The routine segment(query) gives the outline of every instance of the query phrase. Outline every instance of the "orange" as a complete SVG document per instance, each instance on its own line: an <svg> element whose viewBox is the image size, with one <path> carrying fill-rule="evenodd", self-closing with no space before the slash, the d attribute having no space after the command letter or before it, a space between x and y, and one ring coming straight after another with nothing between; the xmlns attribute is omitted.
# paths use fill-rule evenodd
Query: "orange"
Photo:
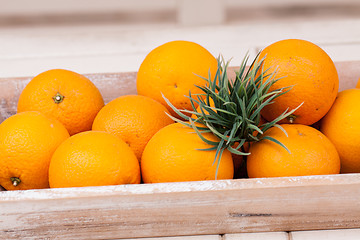
<svg viewBox="0 0 360 240"><path fill-rule="evenodd" d="M46 115L58 119L68 130L70 135L91 129L92 123L97 113L104 105L103 99L97 87L88 79L82 75L71 71L60 69L53 69L42 73L33 78L23 90L19 99L17 109L18 112L29 111L40 111Z"/></svg>
<svg viewBox="0 0 360 240"><path fill-rule="evenodd" d="M234 178L242 178L246 177L246 165L243 158L243 155L239 155L235 154L232 153L232 155L234 166ZM248 152L249 148L249 142L247 142L243 145L243 149L240 148L239 150L241 151ZM214 102L210 97L209 105L210 107L215 108ZM260 119L259 126L260 126L266 122L261 116ZM201 113L201 110L199 105L196 110L197 110L197 112ZM197 115L193 114L190 116L195 119L197 119ZM253 134L255 137L258 133L259 132L255 131L254 130ZM203 108L204 114L208 114L208 112L205 108L204 110ZM235 143L234 148L238 146L238 143Z"/></svg>
<svg viewBox="0 0 360 240"><path fill-rule="evenodd" d="M207 180L215 179L216 174L217 162L213 165L215 158L215 150L209 151L198 150L212 147L202 141L192 128L186 126L179 123L175 123L167 126L158 131L150 140L144 150L141 161L141 170L144 183L171 182ZM225 150L220 161L217 175L217 179L233 179L234 169L231 153L227 150ZM212 133L204 133L204 138L214 141L219 141Z"/></svg>
<svg viewBox="0 0 360 240"><path fill-rule="evenodd" d="M283 124L282 126L289 136L287 137L283 131L277 127L273 127L266 131L264 135L272 137L279 141L286 146L290 153L286 151L283 147L269 140L265 139L258 142L254 142L250 147L250 154L247 158L247 169L249 177L275 177L298 176L313 175L334 174L338 174L340 170L340 159L335 147L326 136L316 129L309 126L298 124Z"/></svg>
<svg viewBox="0 0 360 240"><path fill-rule="evenodd" d="M204 86L207 82L200 77L208 78L209 72L213 78L217 70L217 60L208 50L196 43L187 41L172 41L155 48L145 57L138 71L136 81L138 94L150 97L158 101L168 108L173 115L174 111L168 106L163 97L162 94L178 109L182 109L193 110L188 98L190 90L192 94L201 93L203 92L194 85Z"/></svg>
<svg viewBox="0 0 360 240"><path fill-rule="evenodd" d="M140 162L142 153L147 143L156 132L167 125L174 122L166 113L170 114L167 109L160 103L148 97L136 95L126 95L113 100L100 110L94 121L92 129L94 130L105 131L114 134L124 140L133 150Z"/></svg>
<svg viewBox="0 0 360 240"><path fill-rule="evenodd" d="M243 178L244 176L244 167L243 156L241 155L233 154L232 152L232 156L234 167L234 178ZM215 108L215 104L213 100L210 97L209 104L210 102L209 106L213 108ZM199 105L196 110L198 111L196 112L202 113ZM191 118L196 119L197 119L197 117L194 113L193 115L192 113ZM205 109L203 109L204 113L204 114L208 115L208 111ZM236 143L235 146L238 146L238 143ZM216 111L215 109L214 111Z"/></svg>
<svg viewBox="0 0 360 240"><path fill-rule="evenodd" d="M360 173L360 109L358 104L360 103L360 89L349 89L340 92L337 97L332 107L325 117L321 120L320 129L333 143L337 149L341 160L341 173Z"/></svg>
<svg viewBox="0 0 360 240"><path fill-rule="evenodd" d="M357 84L356 83L356 88L360 88L360 79L359 77Z"/></svg>
<svg viewBox="0 0 360 240"><path fill-rule="evenodd" d="M332 60L325 51L318 46L308 41L296 39L286 39L274 43L264 48L259 57L259 59L265 58L263 65L264 70L270 68L271 73L277 68L276 77L281 79L270 88L270 91L286 87L293 86L289 92L275 99L274 103L267 106L262 112L263 117L269 121L273 120L287 109L294 109L302 103L304 104L290 117L280 122L283 123L296 123L308 125L313 124L319 120L328 112L334 101L338 92L339 82L338 73Z"/></svg>
<svg viewBox="0 0 360 240"><path fill-rule="evenodd" d="M32 111L15 114L4 121L0 125L0 185L9 190L41 189L49 187L48 176L48 170L51 157L53 153L62 142L69 137L69 134L64 126L57 120L48 118L43 113Z"/></svg>
<svg viewBox="0 0 360 240"><path fill-rule="evenodd" d="M99 186L107 185L130 184L140 183L140 173L139 164L134 153L126 143L119 138L109 133L97 131L87 131L72 136L61 144L52 156L49 169L49 180L51 188L68 187Z"/></svg>

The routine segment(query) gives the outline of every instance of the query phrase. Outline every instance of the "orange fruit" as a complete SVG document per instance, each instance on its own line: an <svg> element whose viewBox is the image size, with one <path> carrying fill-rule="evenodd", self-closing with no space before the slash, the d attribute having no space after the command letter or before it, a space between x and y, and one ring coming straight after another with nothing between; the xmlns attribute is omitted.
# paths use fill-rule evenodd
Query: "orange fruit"
<svg viewBox="0 0 360 240"><path fill-rule="evenodd" d="M339 173L340 169L340 159L335 147L327 137L319 131L309 126L298 124L283 124L282 126L288 134L288 138L283 131L277 127L272 127L264 133L264 136L269 136L274 138L286 146L290 153L286 151L283 147L269 140L265 139L258 142L254 142L250 147L250 154L247 158L247 169L249 177L275 177L298 176L312 175L335 174Z"/></svg>
<svg viewBox="0 0 360 240"><path fill-rule="evenodd" d="M358 103L360 103L360 89L349 89L340 92L337 97L331 109L321 121L320 125L320 129L332 142L335 146L339 154L341 162L341 173L360 173L360 109Z"/></svg>
<svg viewBox="0 0 360 240"><path fill-rule="evenodd" d="M136 83L138 94L150 97L158 101L168 108L173 115L174 111L168 106L163 97L162 94L178 109L183 109L192 110L191 104L187 96L189 96L189 91L194 94L203 92L194 85L204 86L206 81L200 77L208 77L210 73L213 78L217 70L217 60L208 50L196 43L187 41L170 41L152 50L144 59L138 71Z"/></svg>
<svg viewBox="0 0 360 240"><path fill-rule="evenodd" d="M141 170L144 183L171 182L189 181L208 180L215 179L216 174L217 162L214 163L215 155L216 150L210 151L204 151L198 150L212 147L200 139L193 129L179 123L175 123L167 126L158 131L150 140L144 150L141 161ZM217 175L217 179L233 179L234 169L231 153L227 150L225 150L220 161ZM214 141L219 141L212 133L204 133L204 138Z"/></svg>
<svg viewBox="0 0 360 240"><path fill-rule="evenodd" d="M273 120L287 109L294 109L302 103L304 104L290 117L284 120L280 123L295 123L309 125L313 124L322 118L328 112L334 101L338 92L339 82L338 73L332 60L325 51L318 46L308 41L296 39L286 39L274 43L264 48L258 59L265 57L263 64L263 70L270 68L271 73L277 68L276 77L281 79L270 88L270 91L286 87L293 86L289 92L275 99L274 103L267 106L262 112L263 117L269 121Z"/></svg>
<svg viewBox="0 0 360 240"><path fill-rule="evenodd" d="M243 156L241 155L233 154L232 152L232 156L234 167L234 178L240 178L244 177L244 173L243 168L244 164L243 160ZM215 104L214 102L210 97L209 106L215 108ZM208 115L209 114L207 110L203 108L204 114ZM201 110L199 105L196 110L197 110L197 112L201 113ZM193 115L192 113L191 118L197 119L197 117L194 113ZM238 143L236 143L234 147L238 146Z"/></svg>
<svg viewBox="0 0 360 240"><path fill-rule="evenodd" d="M167 125L175 122L165 113L169 113L167 109L160 103L148 97L137 95L126 95L113 100L100 110L93 123L93 130L105 131L114 134L122 139L131 147L140 162L142 153L147 143L156 132Z"/></svg>
<svg viewBox="0 0 360 240"><path fill-rule="evenodd" d="M101 186L107 185L130 184L140 183L140 173L139 164L134 153L126 143L119 138L109 133L98 131L87 131L72 136L61 144L54 153L51 159L49 170L49 180L51 188L68 187Z"/></svg>
<svg viewBox="0 0 360 240"><path fill-rule="evenodd" d="M53 153L62 142L69 137L69 134L64 126L57 120L48 118L43 113L32 111L14 114L0 124L0 185L9 190L41 189L49 187L48 176L48 170L51 157Z"/></svg>
<svg viewBox="0 0 360 240"><path fill-rule="evenodd" d="M41 73L33 78L22 91L18 102L17 111L19 112L30 111L39 111L48 116L58 119L68 130L71 135L91 129L92 123L97 113L104 105L103 99L97 87L88 79L82 75L71 71L60 69L53 69Z"/></svg>
<svg viewBox="0 0 360 240"><path fill-rule="evenodd" d="M232 156L234 165L234 178L244 178L247 176L246 171L246 164L243 163L245 163L242 155L233 154L232 152ZM248 142L247 142L242 146L244 146L242 151L241 147L239 150L241 151L248 152L250 143ZM209 106L215 108L215 106L214 102L210 97ZM267 122L261 117L260 119L259 126L261 126L263 124ZM196 110L197 110L197 112L201 113L201 110L199 105ZM190 116L195 119L197 119L197 117L194 113ZM254 130L253 134L255 137L258 133L259 132L255 131ZM204 110L203 108L204 114L208 114L208 112L205 108ZM235 143L234 147L235 149L238 145L238 143Z"/></svg>
<svg viewBox="0 0 360 240"><path fill-rule="evenodd" d="M359 77L357 84L356 83L356 88L360 88L360 79Z"/></svg>

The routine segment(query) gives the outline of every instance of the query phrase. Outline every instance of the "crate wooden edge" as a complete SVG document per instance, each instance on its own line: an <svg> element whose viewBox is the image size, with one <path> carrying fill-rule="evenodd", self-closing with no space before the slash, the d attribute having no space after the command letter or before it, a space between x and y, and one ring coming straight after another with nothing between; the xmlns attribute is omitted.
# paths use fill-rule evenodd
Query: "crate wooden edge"
<svg viewBox="0 0 360 240"><path fill-rule="evenodd" d="M357 200L360 193L360 174L338 174L333 175L273 178L243 179L172 183L126 185L61 189L50 189L0 192L0 233L8 239L31 237L49 237L99 239L168 236L221 234L228 233L284 231L349 228L360 227L360 205Z"/></svg>
<svg viewBox="0 0 360 240"><path fill-rule="evenodd" d="M239 191L251 189L255 189L261 191L261 189L277 189L313 186L325 187L329 186L346 185L360 184L360 174L355 173L353 174L344 174L322 175L284 177L262 178L231 179L225 180L211 180L203 181L181 182L156 183L152 184L134 184L88 187L58 188L50 189L40 189L13 191L4 191L0 192L0 203L10 202L11 203L25 201L58 200L64 199L79 198L104 197L134 195L148 195L169 193L184 194L191 192L209 192L232 191Z"/></svg>
<svg viewBox="0 0 360 240"><path fill-rule="evenodd" d="M122 95L131 94L136 94L136 72L121 72L117 73L103 73L83 74L86 76L98 87L104 98L105 103L106 103ZM0 123L2 121L16 112L17 101L22 90L31 79L33 77L27 77L0 78ZM340 62L334 62L337 69L340 81L339 87L339 91L355 87L357 81L360 76L360 61L344 61ZM230 67L229 75L234 77L234 71L238 67Z"/></svg>

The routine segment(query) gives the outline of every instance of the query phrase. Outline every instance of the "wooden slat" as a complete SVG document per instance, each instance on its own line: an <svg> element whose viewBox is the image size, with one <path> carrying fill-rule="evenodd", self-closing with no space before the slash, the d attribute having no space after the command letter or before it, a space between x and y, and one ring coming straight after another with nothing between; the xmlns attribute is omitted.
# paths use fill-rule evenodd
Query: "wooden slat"
<svg viewBox="0 0 360 240"><path fill-rule="evenodd" d="M194 25L215 24L220 24L225 22L226 16L226 3L222 0L181 0L178 5L178 9L177 18L179 23L183 25Z"/></svg>
<svg viewBox="0 0 360 240"><path fill-rule="evenodd" d="M129 72L128 73L90 74L85 74L99 89L104 99L105 103L107 103L113 99L126 94L136 94L136 72ZM25 77L23 78L6 78L0 79L0 122L12 115L16 113L17 103L19 97L22 90L31 79L31 77Z"/></svg>
<svg viewBox="0 0 360 240"><path fill-rule="evenodd" d="M122 95L129 94L136 94L136 72L124 72L126 73L85 74L99 89L103 96L106 103ZM7 118L16 112L17 102L20 94L22 90L30 80L32 77L22 77L20 78L0 78L0 122ZM355 87L357 81L360 76L360 61L352 61L350 62L336 62L335 64L338 70L340 81L340 90L347 89ZM234 67L230 70L230 74L234 72L232 70L236 70L236 68Z"/></svg>
<svg viewBox="0 0 360 240"><path fill-rule="evenodd" d="M231 65L239 65L248 50L252 58L259 50L276 41L287 38L299 38L311 41L323 48L334 61L359 61L360 41L360 31L355 31L353 27L360 26L360 17L352 19L338 19L291 21L271 21L271 23L262 21L256 22L239 22L235 24L227 24L212 26L198 26L180 27L175 24L146 24L140 25L122 24L67 26L28 28L5 28L0 30L0 77L9 77L32 76L49 69L56 68L64 68L81 73L116 72L137 71L145 56L154 48L166 42L179 39L197 42L206 48L215 56L222 54L226 60L232 59Z"/></svg>
<svg viewBox="0 0 360 240"><path fill-rule="evenodd" d="M0 12L1 16L23 15L27 16L32 15L68 14L69 12L82 13L104 12L125 11L135 12L138 11L157 11L158 9L165 10L173 10L180 6L183 0L153 0L150 2L147 0L134 0L130 1L126 0L106 0L106 5L102 1L94 0L79 0L75 1L67 0L53 0L50 2L46 0L34 0L30 3L26 0L8 1L4 0L0 0L1 5ZM228 8L259 8L280 7L285 8L300 6L322 6L333 5L337 6L350 5L357 5L360 3L356 0L344 0L340 1L336 0L319 0L315 1L311 0L292 0L288 1L280 0L274 0L270 1L266 0L254 0L250 1L244 0L222 0L224 6ZM205 10L207 6L205 1L202 6Z"/></svg>
<svg viewBox="0 0 360 240"><path fill-rule="evenodd" d="M25 0L10 1L0 0L1 5L0 12L1 16L33 16L44 15L46 16L60 14L67 15L70 13L85 14L101 12L110 14L114 12L131 12L158 11L158 9L165 10L171 10L176 8L177 0L154 0L150 1L144 0L134 0L130 1L126 0L105 0L105 2L96 0L79 0L75 1L69 0L53 0L50 2L46 0L33 0L31 3Z"/></svg>
<svg viewBox="0 0 360 240"><path fill-rule="evenodd" d="M322 239L331 240L338 240L342 239L351 240L359 240L360 238L360 229L340 229L338 230L331 230L311 231L301 231L291 232L291 240L318 240Z"/></svg>
<svg viewBox="0 0 360 240"><path fill-rule="evenodd" d="M259 179L226 180L176 183L147 184L78 188L37 190L0 192L0 233L6 239L40 236L45 238L55 236L62 239L73 238L98 239L197 235L251 232L285 231L348 228L360 227L360 206L357 201L360 191L360 174L298 177Z"/></svg>
<svg viewBox="0 0 360 240"><path fill-rule="evenodd" d="M222 240L291 240L293 239L289 239L289 234L286 232L264 232L260 233L247 233L229 234L225 234Z"/></svg>
<svg viewBox="0 0 360 240"><path fill-rule="evenodd" d="M166 237L147 238L139 238L123 239L126 240L225 240L219 235L199 235L197 236L190 236ZM272 239L267 239L270 240Z"/></svg>

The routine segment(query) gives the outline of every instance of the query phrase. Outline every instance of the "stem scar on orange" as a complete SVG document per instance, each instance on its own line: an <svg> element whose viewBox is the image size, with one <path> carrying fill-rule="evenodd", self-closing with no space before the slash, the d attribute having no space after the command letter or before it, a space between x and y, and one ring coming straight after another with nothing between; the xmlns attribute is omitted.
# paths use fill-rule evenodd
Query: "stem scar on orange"
<svg viewBox="0 0 360 240"><path fill-rule="evenodd" d="M279 123L296 123L310 125L320 120L329 110L335 100L339 86L339 80L336 68L332 60L325 51L318 46L308 41L297 39L287 39L273 43L262 50L259 59L265 58L263 65L264 69L276 70L276 77L281 79L271 86L270 90L278 89L291 86L293 87L288 93L281 96L274 101L274 103L269 105L262 110L262 115L267 121L271 121L287 109L294 109L302 104L292 115Z"/></svg>
<svg viewBox="0 0 360 240"><path fill-rule="evenodd" d="M3 121L0 125L0 185L9 190L20 190L45 188L49 188L48 176L48 172L50 160L53 153L60 144L70 136L65 127L57 120L50 118L39 112L31 111L16 114Z"/></svg>
<svg viewBox="0 0 360 240"><path fill-rule="evenodd" d="M31 111L39 111L50 117L53 117L60 121L68 130L71 136L72 135L83 131L90 130L94 119L99 110L105 105L101 94L97 88L89 79L82 75L68 70L60 69L52 69L44 72L34 77L23 90L19 98L17 109L18 112Z"/></svg>
<svg viewBox="0 0 360 240"><path fill-rule="evenodd" d="M138 70L136 84L138 94L150 97L158 101L168 108L171 113L175 114L171 107L168 106L163 97L162 94L178 109L184 109L193 110L188 97L190 91L194 94L201 92L195 85L203 85L207 82L200 77L215 76L217 68L217 60L208 50L196 43L187 41L171 41L155 48L146 56Z"/></svg>

